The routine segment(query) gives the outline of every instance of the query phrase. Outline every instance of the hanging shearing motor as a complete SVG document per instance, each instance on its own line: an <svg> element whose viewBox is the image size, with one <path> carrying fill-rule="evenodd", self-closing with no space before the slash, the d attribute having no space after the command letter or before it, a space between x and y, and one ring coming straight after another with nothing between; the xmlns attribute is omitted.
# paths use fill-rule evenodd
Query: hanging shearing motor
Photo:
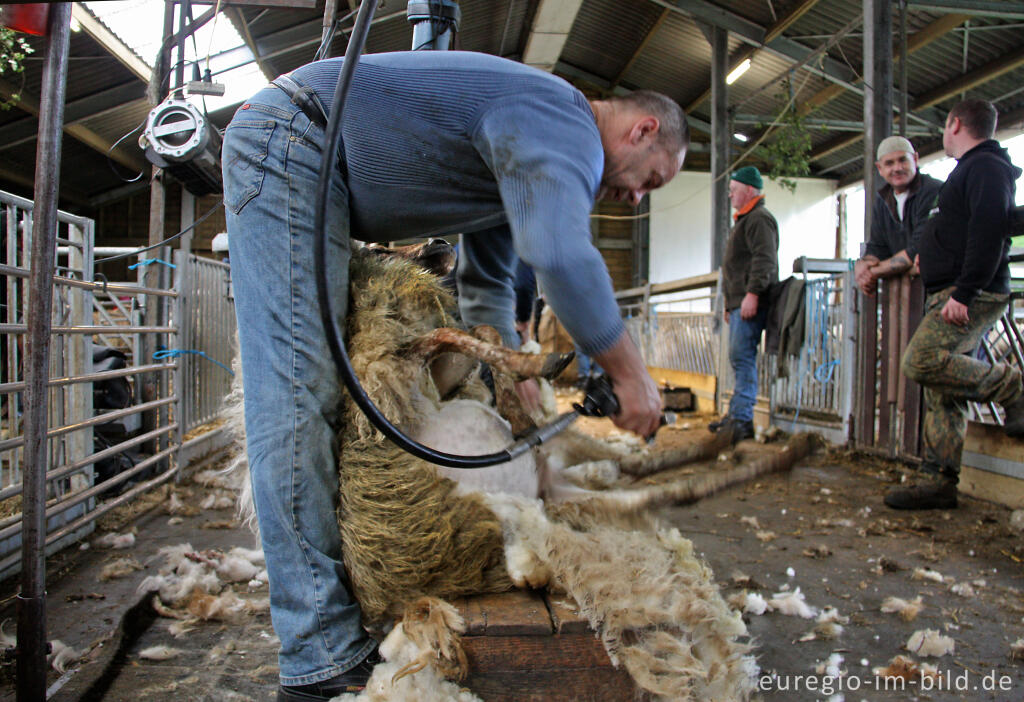
<svg viewBox="0 0 1024 702"><path fill-rule="evenodd" d="M144 132L138 141L149 162L168 171L192 193L199 196L222 191L220 154L221 150L221 137L196 106L186 100L171 96L150 111Z"/></svg>
<svg viewBox="0 0 1024 702"><path fill-rule="evenodd" d="M453 35L458 32L461 15L460 9L456 0L409 0L407 7L407 19L413 26L413 50L449 50Z"/></svg>

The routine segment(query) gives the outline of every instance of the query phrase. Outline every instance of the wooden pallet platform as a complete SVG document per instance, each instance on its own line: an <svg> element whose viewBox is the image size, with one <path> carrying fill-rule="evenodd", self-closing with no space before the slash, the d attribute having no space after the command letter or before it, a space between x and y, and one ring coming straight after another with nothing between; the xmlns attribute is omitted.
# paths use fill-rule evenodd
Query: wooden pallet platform
<svg viewBox="0 0 1024 702"><path fill-rule="evenodd" d="M467 630L462 640L470 663L470 672L463 684L486 702L617 702L634 699L635 687L626 670L613 668L603 646L585 621L558 597L535 591L515 591L496 595L484 595L457 601L456 605L466 622Z"/></svg>

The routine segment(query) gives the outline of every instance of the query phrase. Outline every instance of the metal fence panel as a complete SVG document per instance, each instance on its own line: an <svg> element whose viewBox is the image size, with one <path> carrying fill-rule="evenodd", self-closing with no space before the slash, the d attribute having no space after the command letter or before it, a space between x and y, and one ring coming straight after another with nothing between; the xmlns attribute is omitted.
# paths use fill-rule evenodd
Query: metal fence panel
<svg viewBox="0 0 1024 702"><path fill-rule="evenodd" d="M55 264L48 407L47 516L46 550L48 554L91 533L96 517L177 476L184 460L183 445L200 452L212 432L184 443L182 433L215 419L230 385L230 373L210 360L228 364L232 354L235 325L227 264L179 253L178 281L187 284L181 296L164 269L159 287L147 288L141 282L146 265L166 265L168 251L140 255L138 281L110 282L95 273L94 223L90 220L58 212L58 244ZM26 312L30 303L28 257L32 224L32 202L0 191L0 383L0 579L15 573L20 566L23 445L21 423ZM126 405L107 409L94 408L95 384L113 380L134 386ZM127 367L96 372L92 352L103 345L125 354ZM157 326L145 326L145 306L169 310ZM156 358L141 358L142 348L164 347ZM168 353L176 350L193 350L206 355ZM98 467L105 465L109 474L99 475ZM143 416L155 417L155 422L143 423ZM190 304L176 304L184 296Z"/></svg>

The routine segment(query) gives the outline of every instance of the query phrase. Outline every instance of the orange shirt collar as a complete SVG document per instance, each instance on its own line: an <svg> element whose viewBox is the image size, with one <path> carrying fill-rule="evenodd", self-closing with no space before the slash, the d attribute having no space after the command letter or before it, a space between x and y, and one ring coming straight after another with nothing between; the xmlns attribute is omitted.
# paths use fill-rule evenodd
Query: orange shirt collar
<svg viewBox="0 0 1024 702"><path fill-rule="evenodd" d="M765 196L762 194L749 201L744 207L737 211L734 215L734 220L735 220L751 211Z"/></svg>

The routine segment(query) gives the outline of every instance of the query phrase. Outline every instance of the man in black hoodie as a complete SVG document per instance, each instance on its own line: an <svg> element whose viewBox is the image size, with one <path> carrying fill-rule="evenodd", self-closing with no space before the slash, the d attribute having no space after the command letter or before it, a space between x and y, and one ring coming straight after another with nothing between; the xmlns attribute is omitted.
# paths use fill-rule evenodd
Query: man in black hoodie
<svg viewBox="0 0 1024 702"><path fill-rule="evenodd" d="M1015 181L1022 171L1011 163L1006 151L993 138L997 114L990 102L966 99L951 110L943 131L944 152L959 161L942 188L918 246L919 267L927 293L926 314L910 342L901 363L905 375L925 387L926 414L924 423L922 471L928 479L908 488L893 490L885 496L885 504L898 509L953 508L957 503L957 484L967 419L966 401L1001 403L1006 413L1004 431L1011 437L1024 438L1024 393L1019 370L1006 363L987 364L967 355L977 347L986 331L1006 312L1009 295L1010 216L1015 196Z"/></svg>

